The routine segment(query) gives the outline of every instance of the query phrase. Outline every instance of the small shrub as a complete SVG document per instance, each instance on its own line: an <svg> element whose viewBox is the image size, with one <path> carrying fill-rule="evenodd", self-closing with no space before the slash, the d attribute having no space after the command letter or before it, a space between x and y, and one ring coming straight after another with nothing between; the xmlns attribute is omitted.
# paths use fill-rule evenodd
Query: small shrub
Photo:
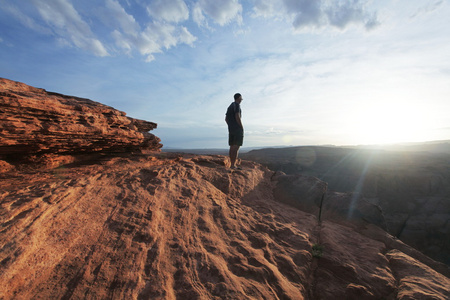
<svg viewBox="0 0 450 300"><path fill-rule="evenodd" d="M318 244L314 244L312 247L312 256L316 258L321 258L323 256L323 252L324 248L323 246Z"/></svg>

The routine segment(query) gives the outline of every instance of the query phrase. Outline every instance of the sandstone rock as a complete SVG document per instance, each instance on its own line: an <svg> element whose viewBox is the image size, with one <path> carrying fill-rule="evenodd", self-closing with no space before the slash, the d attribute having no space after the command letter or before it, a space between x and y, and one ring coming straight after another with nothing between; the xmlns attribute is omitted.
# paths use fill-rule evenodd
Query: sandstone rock
<svg viewBox="0 0 450 300"><path fill-rule="evenodd" d="M368 149L329 147L297 147L253 150L240 156L263 164L275 171L285 171L288 176L298 174L315 177L327 183L329 192L324 202L324 205L335 204L323 211L326 217L346 216L358 217L386 229L389 233L406 241L412 246L440 261L450 265L450 198L450 160L448 143L444 143L442 149L447 149L443 153L427 152L372 150ZM353 206L348 204L351 199L355 200L358 211L350 210Z"/></svg>
<svg viewBox="0 0 450 300"><path fill-rule="evenodd" d="M438 299L446 300L450 298L450 280L446 277L438 273L422 263L397 250L391 250L386 256L389 260L392 270L396 275L398 279L398 288L397 299L405 300Z"/></svg>
<svg viewBox="0 0 450 300"><path fill-rule="evenodd" d="M300 175L277 175L272 179L277 181L274 191L275 198L284 203L289 204L302 210L307 212L316 214L318 216L321 206L321 202L324 197L327 190L327 184L313 177Z"/></svg>
<svg viewBox="0 0 450 300"><path fill-rule="evenodd" d="M361 221L364 223L368 223L376 225L385 230L387 230L386 221L382 211L380 207L366 200L361 194L353 193L348 193L328 192L322 207L322 218L326 220L344 220Z"/></svg>
<svg viewBox="0 0 450 300"><path fill-rule="evenodd" d="M369 223L377 225L381 228L386 229L386 223L380 207L367 201L360 194L340 193L327 191L327 184L319 179L310 176L298 175L288 175L278 171L271 177L275 183L274 194L278 201L291 205L303 211L312 213L324 220L329 220L360 221L363 223Z"/></svg>
<svg viewBox="0 0 450 300"><path fill-rule="evenodd" d="M0 181L0 297L6 299L235 299L408 299L404 295L413 285L415 296L430 293L437 299L448 297L448 268L435 262L395 239L374 225L357 227L340 225L328 220L319 223L317 217L277 201L271 172L256 163L242 161L243 170L231 173L225 166L226 157L168 155L164 153L107 156L93 164L73 163L54 172L44 171L25 172L18 169L13 176ZM323 246L322 258L313 257L312 250L315 243Z"/></svg>
<svg viewBox="0 0 450 300"><path fill-rule="evenodd" d="M319 261L319 265L316 274L316 299L383 299L395 294L396 286L396 279L390 268L388 259L382 254L385 248L385 244L366 237L353 231L349 231L339 225L328 222L324 222L321 229L320 242L324 247L324 255Z"/></svg>
<svg viewBox="0 0 450 300"><path fill-rule="evenodd" d="M94 152L120 152L144 149L157 150L161 148L160 139L147 131L157 128L157 124L127 117L125 113L108 106L86 99L53 93L21 83L0 78L0 156L7 160L19 159L32 155L42 155L47 153L58 154L76 154Z"/></svg>
<svg viewBox="0 0 450 300"><path fill-rule="evenodd" d="M0 160L0 173L4 173L15 169L15 167L7 162L2 160Z"/></svg>
<svg viewBox="0 0 450 300"><path fill-rule="evenodd" d="M367 223L365 218L372 217L370 222L377 223L376 205L361 198L335 195L324 206L324 196L330 196L325 182L310 176L276 174L256 163L241 160L243 170L230 172L228 158L221 156L173 155L155 152L125 153L130 150L159 150L159 138L147 133L157 124L126 117L124 113L90 100L51 93L19 83L0 79L0 167L2 171L0 185L0 299L332 299L421 299L431 294L435 299L448 299L449 268L399 241L377 227ZM420 200L413 206L428 205L424 211L428 214L447 207L445 203ZM316 160L310 149L298 156L305 168L311 167ZM449 226L448 222L417 220L428 227ZM352 216L341 223L342 207L354 207ZM16 162L20 159L31 166L38 165L46 168L26 168ZM320 207L328 214L326 220L319 221ZM317 254L318 245L324 253ZM85 160L76 159L82 153Z"/></svg>

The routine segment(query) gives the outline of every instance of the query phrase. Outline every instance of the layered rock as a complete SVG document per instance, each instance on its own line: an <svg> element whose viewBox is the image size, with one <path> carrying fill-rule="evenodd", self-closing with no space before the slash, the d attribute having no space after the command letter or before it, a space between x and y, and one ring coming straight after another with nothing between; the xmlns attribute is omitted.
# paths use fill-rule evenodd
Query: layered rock
<svg viewBox="0 0 450 300"><path fill-rule="evenodd" d="M22 83L0 78L0 159L7 160L12 160L35 155L40 156L47 154L75 154L97 152L120 152L144 149L159 150L162 146L159 138L147 132L156 128L157 124L127 117L125 113L103 104L86 99L49 92L43 89L35 88Z"/></svg>
<svg viewBox="0 0 450 300"><path fill-rule="evenodd" d="M0 168L5 172L0 177L0 299L281 299L449 299L449 267L433 260L389 235L379 227L370 224L363 218L375 215L374 205L360 203L357 197L348 198L327 192L327 184L313 177L275 173L254 162L242 161L243 171L230 171L227 157L184 155L151 152L117 153L129 150L160 149L159 139L146 133L157 124L132 119L111 108L89 100L55 94L7 80L1 80L2 90L0 106L2 110L0 155L9 161L0 161ZM45 163L46 168L15 168L14 158L27 157L29 163ZM343 204L353 207L352 218L341 219ZM91 153L83 162L72 159L72 154Z"/></svg>

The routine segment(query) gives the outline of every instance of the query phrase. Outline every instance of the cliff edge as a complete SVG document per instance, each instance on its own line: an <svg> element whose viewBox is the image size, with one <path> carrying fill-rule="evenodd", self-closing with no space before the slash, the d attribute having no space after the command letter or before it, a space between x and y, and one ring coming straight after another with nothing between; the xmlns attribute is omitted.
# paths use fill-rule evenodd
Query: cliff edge
<svg viewBox="0 0 450 300"><path fill-rule="evenodd" d="M125 113L92 100L59 94L26 85L22 83L0 78L0 161L0 170L10 168L8 161L35 160L38 156L43 162L58 159L68 161L71 155L98 152L106 153L111 152L125 152L141 150L157 150L161 148L160 139L149 132L157 127L156 123L130 118Z"/></svg>
<svg viewBox="0 0 450 300"><path fill-rule="evenodd" d="M144 299L447 299L450 295L448 269L394 238L378 227L367 223L337 222L325 219L320 222L315 214L305 212L278 201L275 190L279 187L279 177L257 163L242 161L243 170L230 173L227 158L220 156L194 156L159 153L148 154L92 157L91 161L37 172L17 172L0 182L0 282L2 299L77 299L81 298Z"/></svg>
<svg viewBox="0 0 450 300"><path fill-rule="evenodd" d="M160 152L159 139L144 132L154 124L131 119L109 107L87 100L50 93L18 83L2 80L0 137L3 168L0 179L0 299L297 299L449 299L450 273L447 266L433 260L388 234L373 220L367 221L364 216L374 216L374 206L355 204L353 218L342 218L342 200L338 194L327 206L321 204L327 184L314 177L288 175L270 170L255 162L241 161L242 170L230 171L228 158L221 156L202 156Z"/></svg>

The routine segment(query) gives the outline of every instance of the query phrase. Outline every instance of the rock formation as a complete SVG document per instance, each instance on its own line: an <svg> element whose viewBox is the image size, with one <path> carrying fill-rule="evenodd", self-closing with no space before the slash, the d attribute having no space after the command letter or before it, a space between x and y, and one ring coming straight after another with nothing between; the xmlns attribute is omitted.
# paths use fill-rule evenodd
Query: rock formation
<svg viewBox="0 0 450 300"><path fill-rule="evenodd" d="M230 173L224 156L179 156L175 154L156 153L113 156L100 156L90 161L42 171L10 173L9 179L0 180L0 269L0 299L77 299L82 298L149 299L447 299L450 295L449 268L434 261L396 239L374 225L326 220L319 222L317 216L277 201L275 190L279 179L271 171L253 162L242 161L243 170Z"/></svg>
<svg viewBox="0 0 450 300"><path fill-rule="evenodd" d="M382 211L379 206L373 204L367 201L358 194L341 193L329 191L326 183L314 177L297 174L295 175L287 175L277 170L273 178L277 183L274 189L274 195L277 200L295 207L303 211L314 214L319 217L319 220L323 219L339 221L345 220L373 224L386 231L386 222Z"/></svg>
<svg viewBox="0 0 450 300"><path fill-rule="evenodd" d="M283 171L288 175L282 184L290 186L288 197L299 205L305 201L305 190L299 189L298 184L292 179L302 175L320 178L319 182L326 182L328 186L323 206L334 212L334 216L349 217L349 212L353 212L352 217L363 219L384 228L391 234L435 259L450 265L450 153L406 152L399 152L331 147L292 147L286 148L255 150L241 156L263 164L274 170ZM316 199L314 210L318 210L320 201Z"/></svg>
<svg viewBox="0 0 450 300"><path fill-rule="evenodd" d="M162 147L159 138L147 132L156 128L157 124L127 117L125 113L108 106L86 99L68 96L50 92L21 83L0 78L0 157L3 161L0 166L3 171L12 168L5 160L20 160L25 158L48 157L55 157L55 155L71 155L83 153L102 152L102 153L131 151L143 149L156 150Z"/></svg>
<svg viewBox="0 0 450 300"><path fill-rule="evenodd" d="M52 94L20 84L3 80L3 86L17 86L3 89L1 140L10 142L6 148L3 143L0 180L0 299L297 299L448 299L450 295L449 267L433 260L360 217L371 213L372 206L356 205L354 211L355 218L340 218L339 206L334 204L349 200L337 198L322 205L326 184L316 178L304 176L292 176L274 172L257 163L242 160L243 170L230 171L227 157L171 154L157 151L124 153L125 149L159 149L158 138L144 134L147 123L130 119L110 108L82 99ZM47 107L39 106L40 100L47 101ZM75 123L83 115L86 121ZM16 156L29 158L15 161ZM67 137L73 135L74 142L70 142ZM14 104L24 109L14 109Z"/></svg>

